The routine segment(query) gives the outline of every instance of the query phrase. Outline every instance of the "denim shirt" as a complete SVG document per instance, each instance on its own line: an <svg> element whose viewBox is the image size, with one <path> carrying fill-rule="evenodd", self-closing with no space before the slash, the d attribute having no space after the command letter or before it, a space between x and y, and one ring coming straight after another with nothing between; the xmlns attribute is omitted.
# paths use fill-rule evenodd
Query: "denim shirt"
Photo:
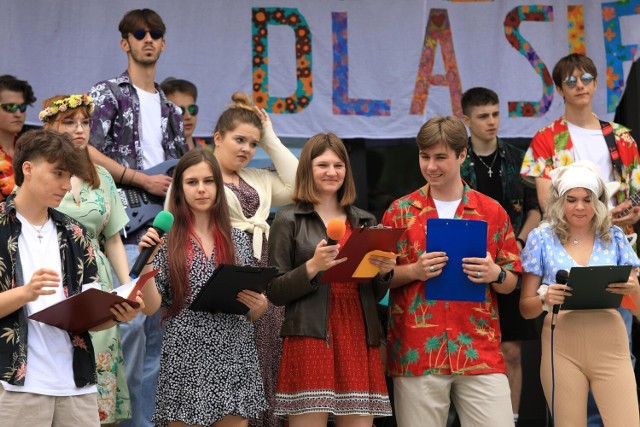
<svg viewBox="0 0 640 427"><path fill-rule="evenodd" d="M139 131L140 119L140 100L126 70L122 75L116 78L97 83L90 92L95 104L90 142L95 147L103 154L126 167L139 170L143 169L143 154ZM183 123L180 109L168 100L158 84L154 83L160 97L161 105L162 146L166 159L181 157L188 149L184 133Z"/></svg>
<svg viewBox="0 0 640 427"><path fill-rule="evenodd" d="M90 241L83 226L71 218L53 209L49 209L48 212L56 227L60 251L62 280L65 295L70 296L80 293L83 284L99 281L96 259L91 247ZM23 386L27 372L28 322L24 307L17 310L0 319L0 379L14 385ZM18 242L22 226L16 215L14 200L15 194L7 196L6 202L0 203L0 241L5 243L0 245L0 292L4 292L27 283L31 278L23 277ZM94 351L88 331L77 335L69 334L69 338L73 346L73 373L76 386L81 387L96 383L96 369Z"/></svg>

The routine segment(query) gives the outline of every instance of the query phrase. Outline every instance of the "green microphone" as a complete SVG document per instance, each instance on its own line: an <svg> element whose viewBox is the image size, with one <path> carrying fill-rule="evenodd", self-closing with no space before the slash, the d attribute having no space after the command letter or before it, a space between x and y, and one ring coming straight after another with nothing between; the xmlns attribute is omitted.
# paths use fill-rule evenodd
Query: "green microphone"
<svg viewBox="0 0 640 427"><path fill-rule="evenodd" d="M174 220L174 216L169 212L163 210L157 214L153 222L153 227L158 233L161 238L172 227ZM143 248L130 272L130 277L134 279L138 277L155 249L155 245L153 246Z"/></svg>

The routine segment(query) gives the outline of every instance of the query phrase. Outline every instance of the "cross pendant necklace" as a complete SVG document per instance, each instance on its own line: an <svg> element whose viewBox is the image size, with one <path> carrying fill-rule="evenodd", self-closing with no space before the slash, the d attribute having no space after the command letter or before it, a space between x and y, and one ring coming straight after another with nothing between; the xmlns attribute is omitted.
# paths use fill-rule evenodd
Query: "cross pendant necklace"
<svg viewBox="0 0 640 427"><path fill-rule="evenodd" d="M487 165L478 154L474 153L479 161L487 168L489 177L491 180L493 172L492 168L495 163L498 154L497 149L494 153L493 159L490 165Z"/></svg>
<svg viewBox="0 0 640 427"><path fill-rule="evenodd" d="M49 219L49 218L48 214L45 221L39 228L29 223L36 232L37 233L36 237L38 238L40 245L42 242L42 240L44 237L42 233L43 228L45 227Z"/></svg>

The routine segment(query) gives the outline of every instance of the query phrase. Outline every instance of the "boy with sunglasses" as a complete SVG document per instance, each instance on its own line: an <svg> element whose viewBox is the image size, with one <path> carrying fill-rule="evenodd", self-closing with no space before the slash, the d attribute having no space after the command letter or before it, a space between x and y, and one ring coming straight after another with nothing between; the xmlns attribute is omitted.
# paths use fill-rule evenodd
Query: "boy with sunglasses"
<svg viewBox="0 0 640 427"><path fill-rule="evenodd" d="M24 125L26 116L26 109L36 101L32 88L27 81L17 79L16 77L9 75L2 75L0 78L0 203L14 190L14 173L12 165L12 160L14 153L15 143Z"/></svg>
<svg viewBox="0 0 640 427"><path fill-rule="evenodd" d="M97 83L90 91L95 103L89 149L93 161L108 170L117 184L136 186L152 194L164 197L172 179L165 174L147 175L144 170L158 165L169 159L176 159L188 150L185 140L181 112L179 108L168 100L160 87L155 81L157 63L165 47L166 27L161 17L152 9L135 9L126 13L120 22L118 29L121 35L120 47L127 54L128 64L127 70L119 77ZM161 314L159 310L154 316L148 318L142 314L121 329L123 356L131 401L132 419L118 425L142 427L152 426L151 419L154 409L162 336ZM137 242L146 229L145 225L140 232L131 234L124 240L129 265L133 265L138 256Z"/></svg>
<svg viewBox="0 0 640 427"><path fill-rule="evenodd" d="M600 121L593 112L592 106L597 86L597 71L595 65L591 59L581 54L574 53L564 57L555 65L552 74L557 93L565 100L565 114L550 125L539 131L534 137L525 155L520 173L525 179L535 183L541 210L545 211L551 185L549 171L579 160L588 160L596 164L602 177L607 181L620 183L620 190L615 194L611 194L613 223L624 228L632 226L640 219L640 206L633 207L628 198L639 190L638 180L633 178L640 172L638 147L628 129L616 123ZM589 426L602 426L594 401L590 396L589 403ZM619 308L627 330L631 350L631 331L632 315L630 311ZM635 359L632 353L632 364Z"/></svg>
<svg viewBox="0 0 640 427"><path fill-rule="evenodd" d="M177 79L172 77L168 77L161 83L161 87L168 99L180 108L184 125L184 131L186 140L189 150L198 147L211 149L212 147L207 145L205 140L201 138L194 138L193 134L197 125L197 116L199 111L199 107L196 103L197 99L197 88L192 82L182 79Z"/></svg>

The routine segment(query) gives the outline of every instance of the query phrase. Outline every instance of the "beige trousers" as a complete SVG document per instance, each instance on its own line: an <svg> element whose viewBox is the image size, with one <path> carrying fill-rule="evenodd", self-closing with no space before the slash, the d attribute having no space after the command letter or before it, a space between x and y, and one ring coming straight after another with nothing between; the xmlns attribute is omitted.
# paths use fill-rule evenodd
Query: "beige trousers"
<svg viewBox="0 0 640 427"><path fill-rule="evenodd" d="M413 377L394 377L394 399L396 420L399 427L413 427L418 426L445 427L451 401L454 402L462 427L514 427L509 385L505 374L486 374L484 375L428 375Z"/></svg>
<svg viewBox="0 0 640 427"><path fill-rule="evenodd" d="M585 310L563 311L559 313L554 334L554 352L555 396L554 413L555 425L560 427L585 426L587 422L587 399L590 387L606 427L640 427L636 383L630 355L628 339L623 321L617 310ZM542 335L542 355L540 375L546 400L550 408L552 394L550 330L551 315L546 315Z"/></svg>
<svg viewBox="0 0 640 427"><path fill-rule="evenodd" d="M71 426L94 427L100 427L97 400L97 393L92 393L74 396L50 396L21 392L6 391L0 383L0 426L5 427L67 427Z"/></svg>

